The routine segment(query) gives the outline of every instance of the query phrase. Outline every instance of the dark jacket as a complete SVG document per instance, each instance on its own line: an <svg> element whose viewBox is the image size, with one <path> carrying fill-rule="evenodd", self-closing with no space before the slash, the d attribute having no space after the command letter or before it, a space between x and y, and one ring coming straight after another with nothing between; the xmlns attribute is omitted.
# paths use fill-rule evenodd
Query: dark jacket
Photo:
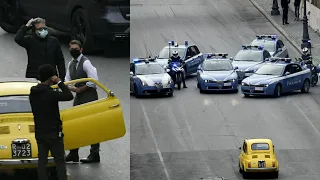
<svg viewBox="0 0 320 180"><path fill-rule="evenodd" d="M32 110L34 117L35 128L35 132L36 138L39 137L55 133L57 134L62 131L62 122L60 118L59 104L57 103L60 101L70 101L73 99L73 95L66 85L62 81L58 85L62 92L54 91L50 86L43 84L39 84L32 87L30 93L29 97Z"/></svg>
<svg viewBox="0 0 320 180"><path fill-rule="evenodd" d="M28 57L28 61L26 73L26 78L38 78L38 69L40 65L46 64L50 64L58 68L59 77L64 80L66 72L65 66L65 62L63 54L60 45L59 40L56 38L48 35L44 40L40 38L35 35L25 35L31 28L26 26L22 26L17 33L15 37L15 42L26 49Z"/></svg>
<svg viewBox="0 0 320 180"><path fill-rule="evenodd" d="M174 62L181 63L183 68L185 68L185 64L184 60L182 60L180 56L176 57L176 58L172 56L171 56L169 60L168 61L169 66L168 66L171 70L172 62Z"/></svg>
<svg viewBox="0 0 320 180"><path fill-rule="evenodd" d="M281 0L281 7L284 8L288 8L290 1L291 0Z"/></svg>
<svg viewBox="0 0 320 180"><path fill-rule="evenodd" d="M295 6L300 6L301 0L295 0L294 3Z"/></svg>

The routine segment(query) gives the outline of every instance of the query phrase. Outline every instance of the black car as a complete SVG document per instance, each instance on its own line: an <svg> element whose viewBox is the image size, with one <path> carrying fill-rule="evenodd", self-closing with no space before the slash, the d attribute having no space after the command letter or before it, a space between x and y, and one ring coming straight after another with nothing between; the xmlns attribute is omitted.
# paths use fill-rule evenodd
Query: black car
<svg viewBox="0 0 320 180"><path fill-rule="evenodd" d="M111 42L124 41L129 41L130 29L130 0L1 0L0 5L0 27L8 33L16 33L20 26L27 22L29 19L39 17L46 19L47 25L59 31L68 33L73 39L78 39L84 43L84 50L87 52L104 49L105 46Z"/></svg>

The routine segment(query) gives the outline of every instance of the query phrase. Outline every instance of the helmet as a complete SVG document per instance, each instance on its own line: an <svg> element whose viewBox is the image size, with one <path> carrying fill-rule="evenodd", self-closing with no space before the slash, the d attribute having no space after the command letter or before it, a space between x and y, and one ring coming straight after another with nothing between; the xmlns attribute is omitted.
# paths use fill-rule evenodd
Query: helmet
<svg viewBox="0 0 320 180"><path fill-rule="evenodd" d="M178 56L178 51L174 50L172 53L173 56L176 57Z"/></svg>
<svg viewBox="0 0 320 180"><path fill-rule="evenodd" d="M303 53L306 54L310 51L309 50L307 47L304 47L302 50Z"/></svg>

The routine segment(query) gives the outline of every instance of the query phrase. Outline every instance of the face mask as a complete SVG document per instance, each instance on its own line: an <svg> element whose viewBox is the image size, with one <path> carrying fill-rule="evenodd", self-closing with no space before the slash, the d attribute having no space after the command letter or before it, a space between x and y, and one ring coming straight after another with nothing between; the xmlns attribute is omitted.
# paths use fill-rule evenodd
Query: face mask
<svg viewBox="0 0 320 180"><path fill-rule="evenodd" d="M80 56L81 53L80 50L75 49L71 49L70 51L70 55L74 58L76 59L76 58Z"/></svg>
<svg viewBox="0 0 320 180"><path fill-rule="evenodd" d="M48 35L48 31L46 30L42 30L40 31L36 31L39 33L37 33L39 37L44 38Z"/></svg>

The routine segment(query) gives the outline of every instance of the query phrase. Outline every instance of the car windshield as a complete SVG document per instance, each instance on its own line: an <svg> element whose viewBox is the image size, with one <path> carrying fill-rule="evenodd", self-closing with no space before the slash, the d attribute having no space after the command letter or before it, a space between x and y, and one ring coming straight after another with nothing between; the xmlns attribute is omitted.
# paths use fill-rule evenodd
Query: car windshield
<svg viewBox="0 0 320 180"><path fill-rule="evenodd" d="M267 64L268 65L264 65L259 68L255 73L255 74L264 75L274 75L278 76L282 74L284 68L285 67L281 65L277 65Z"/></svg>
<svg viewBox="0 0 320 180"><path fill-rule="evenodd" d="M217 60L214 60L210 61L205 61L203 65L203 70L206 71L228 71L233 69L231 64L228 60L224 60L220 61L220 60L215 61Z"/></svg>
<svg viewBox="0 0 320 180"><path fill-rule="evenodd" d="M263 57L262 51L258 50L240 50L236 55L234 58L234 61L249 61L258 62L262 61Z"/></svg>
<svg viewBox="0 0 320 180"><path fill-rule="evenodd" d="M253 41L251 44L251 45L256 46L262 46L260 45L264 46L264 49L270 52L275 52L275 41L263 40L255 40L257 41Z"/></svg>
<svg viewBox="0 0 320 180"><path fill-rule="evenodd" d="M0 97L0 114L13 113L26 113L32 112L31 105L30 107L29 97L27 96L2 96L4 97Z"/></svg>
<svg viewBox="0 0 320 180"><path fill-rule="evenodd" d="M169 57L169 48L166 47L164 48L160 51L159 56L158 58L161 59L168 59ZM182 59L183 55L184 57L185 51L186 48L183 48L171 47L170 50L170 56L172 56L172 52L176 50L177 52L178 50L178 54Z"/></svg>
<svg viewBox="0 0 320 180"><path fill-rule="evenodd" d="M137 65L136 68L136 75L140 75L157 74L162 74L166 72L164 70L163 67L160 66L162 65L156 64L144 64L140 65Z"/></svg>
<svg viewBox="0 0 320 180"><path fill-rule="evenodd" d="M267 143L254 143L251 145L251 149L254 150L269 150L269 144Z"/></svg>

